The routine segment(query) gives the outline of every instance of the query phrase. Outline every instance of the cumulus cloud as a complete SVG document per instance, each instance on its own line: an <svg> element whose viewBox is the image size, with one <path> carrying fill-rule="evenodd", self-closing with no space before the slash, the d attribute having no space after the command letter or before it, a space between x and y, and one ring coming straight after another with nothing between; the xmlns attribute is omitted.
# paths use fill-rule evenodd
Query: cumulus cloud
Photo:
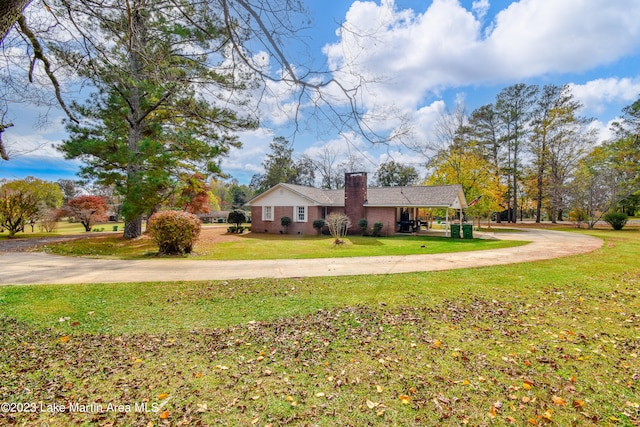
<svg viewBox="0 0 640 427"><path fill-rule="evenodd" d="M482 18L489 8L488 1L479 0L474 2L471 10L465 9L458 0L436 0L422 13L398 9L392 0L378 2L354 2L348 12L336 43L325 46L324 52L339 78L348 79L346 73L368 82L363 101L369 106L392 103L405 108L414 108L427 96L437 95L442 89L478 84L508 82L555 73L581 72L603 64L607 64L637 51L640 46L640 3L634 0L611 2L607 0L520 0L498 13L492 22L483 25Z"/></svg>
<svg viewBox="0 0 640 427"><path fill-rule="evenodd" d="M265 128L260 128L255 130L242 132L239 136L242 143L242 149L232 148L227 157L223 158L221 164L224 171L235 176L242 173L263 173L262 162L269 150L269 145L275 136L272 130Z"/></svg>
<svg viewBox="0 0 640 427"><path fill-rule="evenodd" d="M640 94L640 78L610 78L598 79L582 84L570 84L573 95L584 105L585 109L598 113L602 112L608 103L630 103L636 100Z"/></svg>
<svg viewBox="0 0 640 427"><path fill-rule="evenodd" d="M611 2L607 0L522 0L512 4L496 16L494 30L483 44L492 64L505 76L526 77L550 73L578 72L603 64L607 64L633 52L639 48L638 38L640 31L640 3L632 1Z"/></svg>

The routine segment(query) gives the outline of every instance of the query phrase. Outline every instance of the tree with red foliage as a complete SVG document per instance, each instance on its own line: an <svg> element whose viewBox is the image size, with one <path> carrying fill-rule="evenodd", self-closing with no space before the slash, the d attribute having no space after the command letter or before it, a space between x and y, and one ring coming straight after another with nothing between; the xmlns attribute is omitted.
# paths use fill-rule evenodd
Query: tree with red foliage
<svg viewBox="0 0 640 427"><path fill-rule="evenodd" d="M211 212L209 204L210 200L210 189L206 182L204 176L196 173L185 179L185 185L181 191L181 202L184 211L194 214L207 213Z"/></svg>
<svg viewBox="0 0 640 427"><path fill-rule="evenodd" d="M65 206L65 209L69 216L82 223L86 231L89 232L93 224L107 220L107 202L105 198L100 196L90 196L80 196L70 199Z"/></svg>

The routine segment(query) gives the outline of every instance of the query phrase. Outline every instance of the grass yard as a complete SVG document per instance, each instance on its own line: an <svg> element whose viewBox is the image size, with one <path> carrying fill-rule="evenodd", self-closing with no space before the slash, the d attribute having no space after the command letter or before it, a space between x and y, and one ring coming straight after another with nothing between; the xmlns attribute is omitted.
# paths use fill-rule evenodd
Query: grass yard
<svg viewBox="0 0 640 427"><path fill-rule="evenodd" d="M380 238L357 236L350 236L345 240L346 244L334 245L331 236L309 236L254 233L240 234L226 234L225 228L203 228L201 237L194 247L194 253L188 256L191 259L209 260L294 259L324 258L393 255L427 254L470 251L518 246L527 243L522 241L471 239L467 240L428 236L398 235ZM132 240L124 239L120 236L105 235L63 243L49 244L43 248L48 252L63 255L101 257L115 257L125 259L146 259L157 257L158 247L148 235Z"/></svg>
<svg viewBox="0 0 640 427"><path fill-rule="evenodd" d="M31 226L27 225L24 232L18 232L15 236L16 239L23 239L47 237L68 235L73 234L91 236L91 232L87 233L81 223L71 223L66 221L62 221L57 223L56 231L48 233L41 230L36 223L32 232ZM125 224L121 222L110 222L108 223L103 223L92 226L92 230L106 232L113 232L115 226L121 233ZM6 230L0 233L0 240L8 239L8 233Z"/></svg>
<svg viewBox="0 0 640 427"><path fill-rule="evenodd" d="M605 246L593 253L554 260L496 267L415 274L348 277L162 283L0 287L0 402L10 403L0 415L0 425L68 425L364 426L461 426L640 426L640 231L631 229L618 232L601 230L588 232L605 240ZM15 413L26 402L34 412Z"/></svg>

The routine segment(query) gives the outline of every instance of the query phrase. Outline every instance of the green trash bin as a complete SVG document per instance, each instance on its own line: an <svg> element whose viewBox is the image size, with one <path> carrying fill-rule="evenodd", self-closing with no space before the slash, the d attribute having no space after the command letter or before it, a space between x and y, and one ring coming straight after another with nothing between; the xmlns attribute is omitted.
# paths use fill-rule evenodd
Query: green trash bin
<svg viewBox="0 0 640 427"><path fill-rule="evenodd" d="M113 226L113 231L116 232L118 231L118 226L116 225L117 226Z"/></svg>
<svg viewBox="0 0 640 427"><path fill-rule="evenodd" d="M460 225L458 224L451 224L451 238L460 238Z"/></svg>
<svg viewBox="0 0 640 427"><path fill-rule="evenodd" d="M463 237L465 239L473 239L473 225L471 224L464 224L462 225Z"/></svg>

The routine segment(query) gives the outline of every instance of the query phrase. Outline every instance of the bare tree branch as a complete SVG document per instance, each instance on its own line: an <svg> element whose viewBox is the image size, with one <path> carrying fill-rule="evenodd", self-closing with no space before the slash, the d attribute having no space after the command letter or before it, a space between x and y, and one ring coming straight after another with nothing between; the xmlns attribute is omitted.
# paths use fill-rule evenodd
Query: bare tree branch
<svg viewBox="0 0 640 427"><path fill-rule="evenodd" d="M3 160L8 161L9 157L5 146L2 139L2 134L4 130L8 128L13 127L13 123L0 123L0 156Z"/></svg>
<svg viewBox="0 0 640 427"><path fill-rule="evenodd" d="M36 60L42 61L45 71L54 88L56 98L60 106L69 118L71 120L77 123L78 121L73 115L67 107L62 97L61 92L60 84L51 68L51 64L47 57L45 56L43 48L36 36L29 28L23 15L21 15L17 20L20 30L28 39L34 50L33 58L31 67L29 71L29 81L32 82L33 78L33 70Z"/></svg>

